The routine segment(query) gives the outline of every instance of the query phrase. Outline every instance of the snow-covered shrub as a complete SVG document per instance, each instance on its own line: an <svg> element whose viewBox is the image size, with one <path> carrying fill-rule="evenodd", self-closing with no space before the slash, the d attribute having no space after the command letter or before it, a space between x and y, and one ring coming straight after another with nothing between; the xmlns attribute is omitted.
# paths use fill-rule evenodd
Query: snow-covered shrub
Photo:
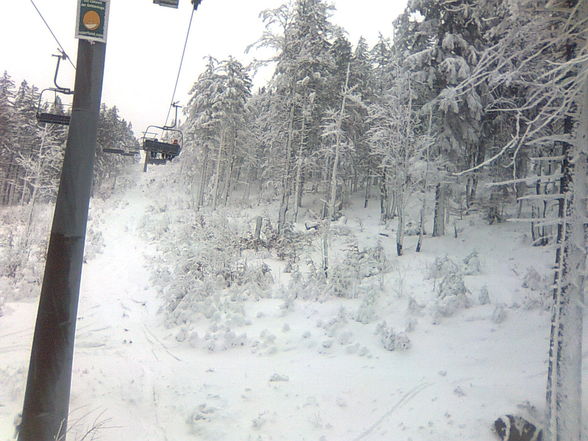
<svg viewBox="0 0 588 441"><path fill-rule="evenodd" d="M365 324L369 324L377 318L376 309L376 305L377 299L379 292L375 290L371 290L363 296L362 301L355 314L354 319L360 323Z"/></svg>
<svg viewBox="0 0 588 441"><path fill-rule="evenodd" d="M367 279L383 273L387 268L387 260L383 248L379 245L375 247L360 251L356 244L352 244L345 252L345 256L342 262L333 265L330 271L329 284L330 289L333 294L339 297L348 298L357 298L360 292L365 289L364 285Z"/></svg>
<svg viewBox="0 0 588 441"><path fill-rule="evenodd" d="M420 315L425 306L418 303L414 297L410 296L409 295L408 300L407 311L411 314L416 315Z"/></svg>
<svg viewBox="0 0 588 441"><path fill-rule="evenodd" d="M443 257L437 257L434 261L428 268L428 273L427 275L429 279L436 279L441 278L449 274L455 274L459 272L459 266L451 259L446 255Z"/></svg>
<svg viewBox="0 0 588 441"><path fill-rule="evenodd" d="M353 255L351 258L347 258L342 262L332 267L328 281L331 294L332 292L336 297L351 298L357 298L357 288L359 276L359 270L357 262Z"/></svg>
<svg viewBox="0 0 588 441"><path fill-rule="evenodd" d="M0 279L5 277L8 289L0 291L9 300L20 300L26 298L31 298L39 294L39 289L42 279L49 235L50 222L44 212L39 211L39 219L34 221L27 229L26 221L16 207L10 210L15 210L14 216L2 216L2 220L7 223L0 226ZM8 209L4 214L9 213Z"/></svg>
<svg viewBox="0 0 588 441"><path fill-rule="evenodd" d="M336 316L326 322L319 320L317 323L317 327L322 328L327 336L331 338L335 337L339 331L345 327L348 323L347 314L346 310L342 306L339 310Z"/></svg>
<svg viewBox="0 0 588 441"><path fill-rule="evenodd" d="M504 322L507 316L506 310L504 304L500 304L495 307L491 319L493 323L498 324Z"/></svg>
<svg viewBox="0 0 588 441"><path fill-rule="evenodd" d="M414 318L409 317L409 318L406 319L405 330L405 332L412 332L415 330L418 323L418 321Z"/></svg>
<svg viewBox="0 0 588 441"><path fill-rule="evenodd" d="M382 322L377 326L376 332L380 337L380 341L385 349L392 351L405 351L411 348L411 342L407 335L403 332L395 332L393 328L388 326L386 322Z"/></svg>
<svg viewBox="0 0 588 441"><path fill-rule="evenodd" d="M16 234L11 230L9 229L2 242L2 248L0 251L0 276L12 278L16 277L17 273L23 262L25 250L22 250L17 244Z"/></svg>
<svg viewBox="0 0 588 441"><path fill-rule="evenodd" d="M434 309L443 316L450 316L459 310L471 306L470 293L466 287L462 275L458 273L453 273L445 276L439 284L437 288L437 301Z"/></svg>
<svg viewBox="0 0 588 441"><path fill-rule="evenodd" d="M388 270L388 263L384 249L382 245L378 243L375 247L369 248L359 255L360 273L360 277L363 278L378 275Z"/></svg>
<svg viewBox="0 0 588 441"><path fill-rule="evenodd" d="M463 259L463 264L462 271L464 275L473 275L480 274L481 270L481 264L479 256L477 252L478 251L474 251Z"/></svg>
<svg viewBox="0 0 588 441"><path fill-rule="evenodd" d="M293 299L314 300L318 300L325 295L327 288L326 279L323 271L317 268L312 260L308 260L302 268L298 268L292 272L289 282L282 295L283 298Z"/></svg>
<svg viewBox="0 0 588 441"><path fill-rule="evenodd" d="M14 402L18 401L22 398L24 391L24 386L26 383L26 377L27 373L25 368L21 366L17 367L12 365L8 365L0 368L0 390L2 390L4 405L8 402Z"/></svg>
<svg viewBox="0 0 588 441"><path fill-rule="evenodd" d="M215 416L217 409L213 407L208 406L208 404L204 403L198 406L187 418L187 423L191 429L193 434L199 434L202 429L201 425L204 423L210 423Z"/></svg>
<svg viewBox="0 0 588 441"><path fill-rule="evenodd" d="M105 242L101 231L96 229L92 226L87 230L85 242L84 253L84 259L85 261L93 259L97 256L95 255L102 253L105 245Z"/></svg>
<svg viewBox="0 0 588 441"><path fill-rule="evenodd" d="M525 275L523 279L522 286L531 290L535 291L539 291L544 290L546 286L546 282L543 278L537 271L534 267L528 267Z"/></svg>
<svg viewBox="0 0 588 441"><path fill-rule="evenodd" d="M485 305L490 303L490 298L487 286L485 284L480 290L479 294L478 299L480 305Z"/></svg>
<svg viewBox="0 0 588 441"><path fill-rule="evenodd" d="M546 277L542 277L533 267L529 267L523 279L522 287L526 288L523 302L523 306L528 309L540 308L541 309L546 309L550 308L552 303L549 286L551 281Z"/></svg>
<svg viewBox="0 0 588 441"><path fill-rule="evenodd" d="M237 334L233 331L227 328L214 332L210 332L205 335L203 341L205 348L212 352L226 351L230 349L246 346L249 342L246 333Z"/></svg>

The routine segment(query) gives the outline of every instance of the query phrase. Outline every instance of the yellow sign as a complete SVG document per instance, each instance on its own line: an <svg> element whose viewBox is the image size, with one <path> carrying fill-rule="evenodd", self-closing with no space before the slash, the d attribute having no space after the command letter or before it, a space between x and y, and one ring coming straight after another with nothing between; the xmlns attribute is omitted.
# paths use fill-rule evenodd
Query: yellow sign
<svg viewBox="0 0 588 441"><path fill-rule="evenodd" d="M89 30L93 31L99 28L100 24L100 18L99 14L95 11L88 11L84 14L83 19L83 23L85 27Z"/></svg>

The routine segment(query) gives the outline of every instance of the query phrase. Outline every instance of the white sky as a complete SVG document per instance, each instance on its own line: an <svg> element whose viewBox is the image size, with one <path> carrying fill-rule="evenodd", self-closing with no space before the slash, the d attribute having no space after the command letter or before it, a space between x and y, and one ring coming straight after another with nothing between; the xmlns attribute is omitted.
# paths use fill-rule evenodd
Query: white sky
<svg viewBox="0 0 588 441"><path fill-rule="evenodd" d="M105 74L102 101L111 106L116 104L124 117L133 123L135 134L139 135L149 124L163 124L171 98L192 6L189 0L180 0L180 9L173 9L154 5L151 0L111 0ZM203 69L205 56L211 55L219 59L232 55L245 63L253 56L244 54L245 48L259 38L264 28L258 14L262 9L279 7L283 0L204 0L195 14L176 99L183 105L187 102L189 89ZM51 54L56 53L57 45L29 0L0 0L0 73L7 70L17 85L23 78L41 88L52 87L55 61ZM331 20L346 29L353 44L363 35L371 45L375 42L379 31L391 37L391 22L406 6L406 0L332 0L336 10ZM33 0L74 62L77 52L77 41L73 38L77 0ZM74 69L66 62L60 72L60 86L73 88Z"/></svg>

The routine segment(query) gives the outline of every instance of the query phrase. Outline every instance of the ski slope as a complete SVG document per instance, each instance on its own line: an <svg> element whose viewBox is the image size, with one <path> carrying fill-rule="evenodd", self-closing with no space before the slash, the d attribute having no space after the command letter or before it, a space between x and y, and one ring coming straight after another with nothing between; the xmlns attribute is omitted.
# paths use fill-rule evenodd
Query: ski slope
<svg viewBox="0 0 588 441"><path fill-rule="evenodd" d="M415 254L412 239L407 237L406 255L397 259L392 236L383 244L394 269L383 276L377 321L365 325L353 319L362 299L331 298L321 301L294 300L288 303L279 297L244 300L239 305L243 322L234 329L242 342L229 348L205 348L201 341L213 324L203 321L190 339L181 338L181 328L165 325L161 297L152 282L151 256L158 252L156 245L145 237L145 219L156 200L172 200L169 190L171 168L151 168L146 175L137 170L128 189L105 200L92 200L89 228L102 235L102 247L84 266L77 327L68 439L167 441L191 440L240 441L365 441L388 440L425 441L489 441L497 439L491 428L493 420L506 413L516 413L539 421L543 414L550 313L539 307L525 307L524 297L535 294L523 283L529 266L547 277L551 257L548 250L531 247L524 236L526 226L509 223L490 226L473 217L464 222L460 237L426 238L423 253ZM0 441L14 439L14 418L21 409L36 306L32 301L10 303L0 322ZM449 256L459 261L474 250L481 256L482 273L464 277L474 301L484 285L488 288L491 304L474 304L440 320L427 312L433 293L424 271L436 257ZM341 220L363 246L383 238L375 203L366 211L357 202ZM412 345L407 351L387 351L375 331L382 320L400 330L406 330ZM272 267L277 284L283 277L277 264ZM261 214L255 206L243 216ZM409 297L416 300L417 307L409 307Z"/></svg>

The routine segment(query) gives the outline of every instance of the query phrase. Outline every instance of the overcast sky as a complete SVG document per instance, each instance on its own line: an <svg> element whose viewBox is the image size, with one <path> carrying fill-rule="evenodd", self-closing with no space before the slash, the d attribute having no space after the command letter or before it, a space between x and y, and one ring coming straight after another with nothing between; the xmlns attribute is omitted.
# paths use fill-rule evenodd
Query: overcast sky
<svg viewBox="0 0 588 441"><path fill-rule="evenodd" d="M105 74L102 101L111 106L116 104L124 118L132 122L137 136L150 124L163 124L171 98L190 15L191 5L189 0L180 0L180 9L172 9L154 5L151 0L111 0ZM221 60L231 54L246 64L255 54L244 55L245 48L259 38L264 28L258 14L262 9L279 7L283 0L203 0L195 15L176 98L182 105L187 102L189 89L203 69L205 56L211 55ZM50 55L56 53L57 45L35 10L30 0L0 0L0 71L7 70L17 84L24 78L41 88L52 87L55 59ZM332 0L336 10L331 20L346 29L353 44L363 35L371 46L376 40L379 32L391 37L391 22L405 8L406 0ZM77 0L33 0L75 63L77 48L74 32ZM63 68L60 72L60 86L73 88L74 71L69 63L62 63Z"/></svg>

